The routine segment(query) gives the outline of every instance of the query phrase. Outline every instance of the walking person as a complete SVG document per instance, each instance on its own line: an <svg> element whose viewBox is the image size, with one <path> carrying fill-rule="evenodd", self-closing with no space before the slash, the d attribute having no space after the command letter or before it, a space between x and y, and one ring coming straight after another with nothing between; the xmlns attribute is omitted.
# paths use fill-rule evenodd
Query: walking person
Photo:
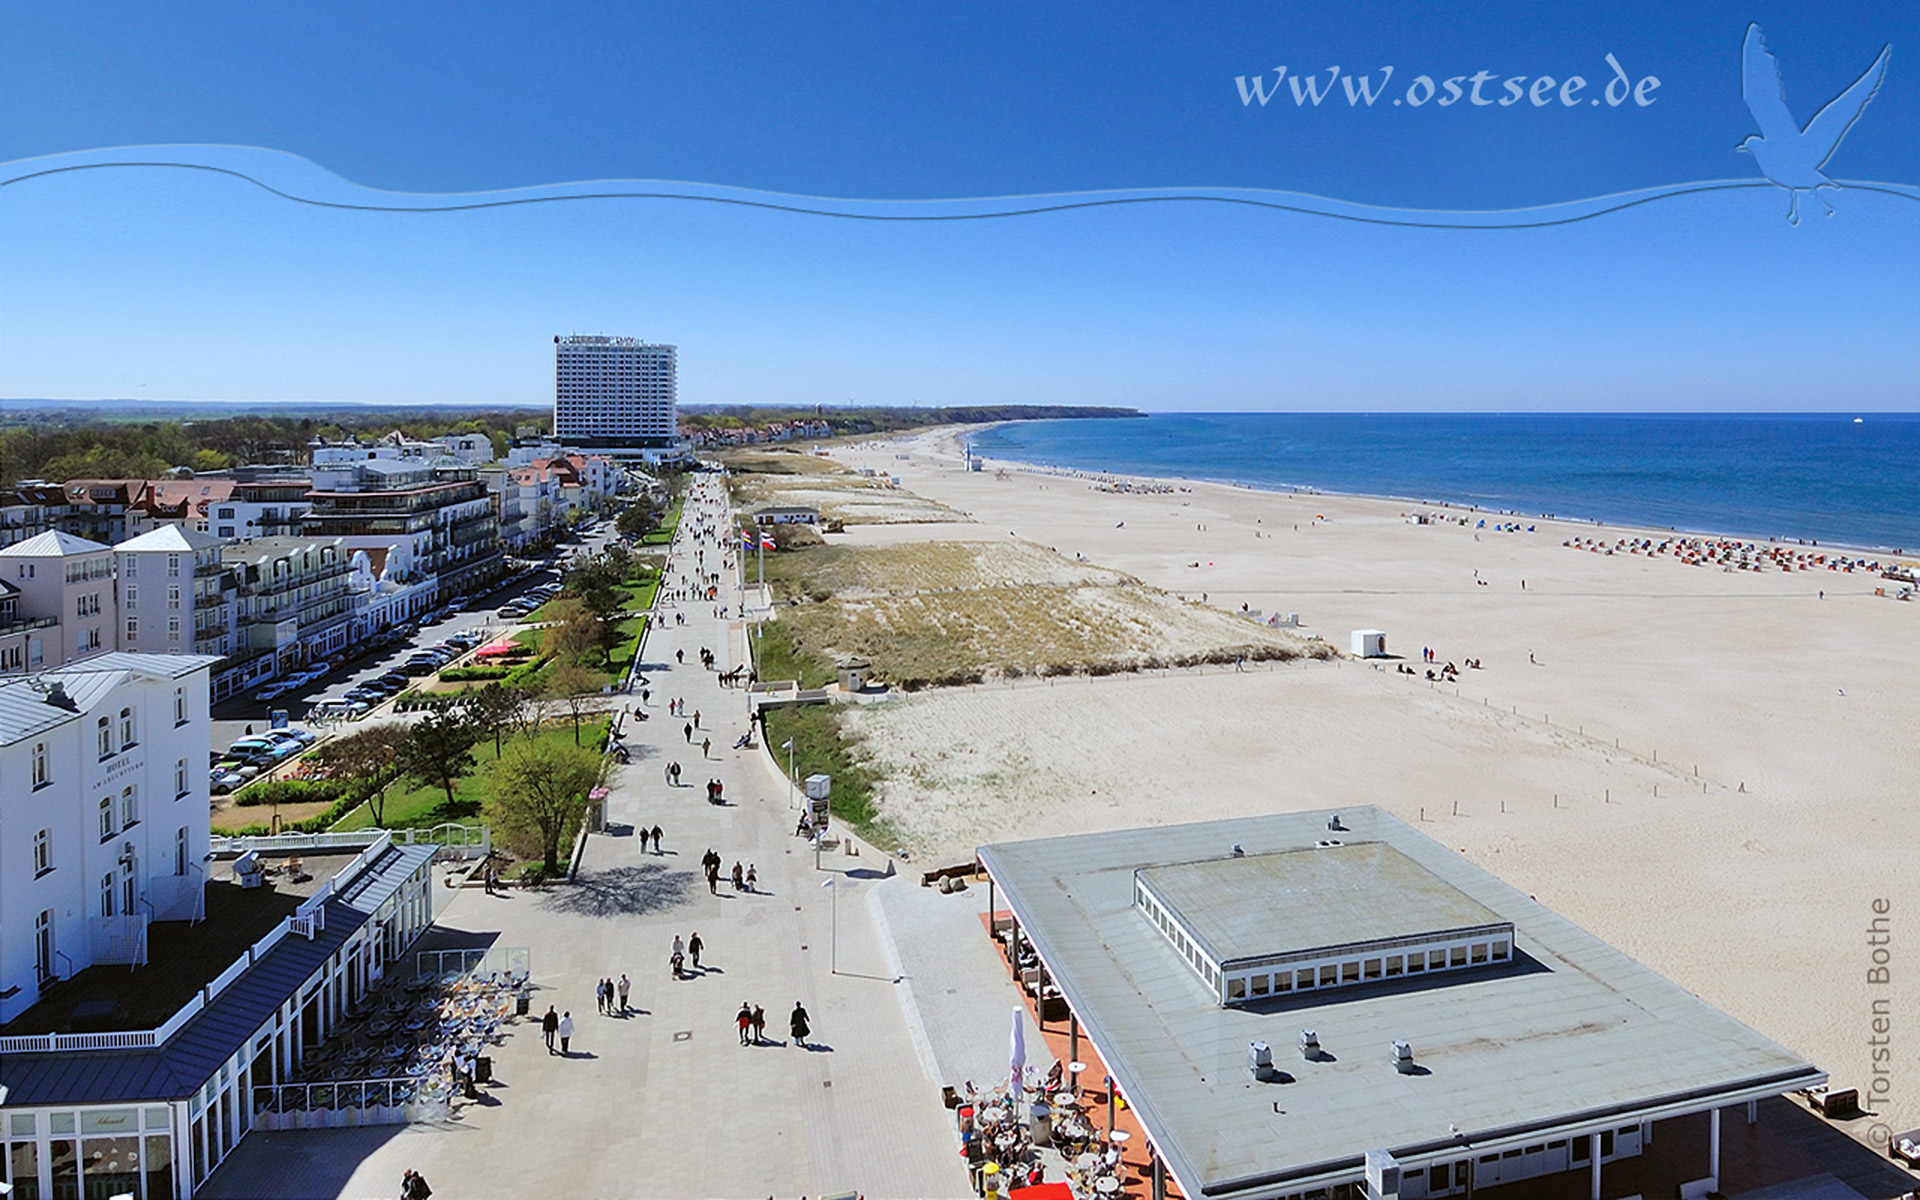
<svg viewBox="0 0 1920 1200"><path fill-rule="evenodd" d="M734 891L738 892L744 890L743 866L737 860L732 868L731 881Z"/></svg>
<svg viewBox="0 0 1920 1200"><path fill-rule="evenodd" d="M663 835L661 827L655 824L651 830L651 835L654 847L654 854L662 854L661 841Z"/></svg>
<svg viewBox="0 0 1920 1200"><path fill-rule="evenodd" d="M748 1003L744 1001L735 1017L740 1045L745 1046L749 1044L749 1034L752 1022L752 1011Z"/></svg>
<svg viewBox="0 0 1920 1200"><path fill-rule="evenodd" d="M685 725L683 730L687 744L691 745L691 737L694 727L690 722Z"/></svg>
<svg viewBox="0 0 1920 1200"><path fill-rule="evenodd" d="M745 876L746 889L749 893L753 893L757 891L757 875L756 870L753 864L749 864Z"/></svg>
<svg viewBox="0 0 1920 1200"><path fill-rule="evenodd" d="M711 738L704 738L701 744L703 752L703 759L710 759Z"/></svg>
<svg viewBox="0 0 1920 1200"><path fill-rule="evenodd" d="M706 875L710 890L710 894L717 895L717 887L720 875L718 864L709 864L706 869Z"/></svg>
<svg viewBox="0 0 1920 1200"><path fill-rule="evenodd" d="M557 1029L560 1040L561 1056L570 1056L570 1040L573 1033L573 1021L569 1011L561 1016Z"/></svg>
<svg viewBox="0 0 1920 1200"><path fill-rule="evenodd" d="M550 1005L548 1012L542 1017L542 1027L545 1044L550 1054L555 1053L555 1039L559 1026L559 1016L554 1007Z"/></svg>
<svg viewBox="0 0 1920 1200"><path fill-rule="evenodd" d="M766 1020L763 1008L756 1004L752 1011L751 1023L753 1040L756 1045L765 1042L765 1026Z"/></svg>
<svg viewBox="0 0 1920 1200"><path fill-rule="evenodd" d="M705 944L696 930L692 934L687 943L687 948L693 967L698 971L701 966L700 958Z"/></svg>
<svg viewBox="0 0 1920 1200"><path fill-rule="evenodd" d="M604 1015L606 1011L607 989L607 980L604 978L596 982L596 1006L599 1013Z"/></svg>
<svg viewBox="0 0 1920 1200"><path fill-rule="evenodd" d="M411 1168L404 1173L401 1185L400 1200L427 1200L433 1193L424 1176Z"/></svg>
<svg viewBox="0 0 1920 1200"><path fill-rule="evenodd" d="M795 1045L804 1049L807 1045L805 1039L811 1032L808 1015L801 1002L797 1001L790 1016L790 1032Z"/></svg>
<svg viewBox="0 0 1920 1200"><path fill-rule="evenodd" d="M630 987L630 982L627 975L623 973L618 981L617 988L620 1015L624 1015L630 1011L629 1001Z"/></svg>

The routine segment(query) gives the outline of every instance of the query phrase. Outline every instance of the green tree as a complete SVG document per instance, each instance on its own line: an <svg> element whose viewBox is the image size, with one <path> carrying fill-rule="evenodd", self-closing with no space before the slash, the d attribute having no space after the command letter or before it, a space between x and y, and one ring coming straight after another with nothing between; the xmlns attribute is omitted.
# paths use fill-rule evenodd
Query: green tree
<svg viewBox="0 0 1920 1200"><path fill-rule="evenodd" d="M329 741L318 748L312 756L336 778L344 778L367 790L367 802L376 826L384 826L385 789L401 774L400 760L410 737L408 727L397 723L381 723L360 728L353 733Z"/></svg>
<svg viewBox="0 0 1920 1200"><path fill-rule="evenodd" d="M471 723L449 709L430 713L410 727L408 736L396 760L400 772L422 783L442 787L450 806L455 800L454 789L459 780L476 765L472 750L480 735Z"/></svg>
<svg viewBox="0 0 1920 1200"><path fill-rule="evenodd" d="M574 835L588 806L591 789L603 782L608 769L601 755L583 747L549 740L521 740L508 743L497 760L486 767L482 816L515 854L541 857L547 874L558 874L561 843Z"/></svg>

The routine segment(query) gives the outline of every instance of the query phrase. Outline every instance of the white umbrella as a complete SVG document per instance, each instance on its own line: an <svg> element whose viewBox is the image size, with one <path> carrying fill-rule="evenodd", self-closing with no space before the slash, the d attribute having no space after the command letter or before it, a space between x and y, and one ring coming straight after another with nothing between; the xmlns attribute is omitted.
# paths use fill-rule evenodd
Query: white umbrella
<svg viewBox="0 0 1920 1200"><path fill-rule="evenodd" d="M1011 1049L1010 1070L1011 1081L1010 1090L1013 1097L1017 1102L1023 1096L1023 1080L1026 1063L1026 1052L1024 1036L1024 1010L1017 1006L1012 1009Z"/></svg>

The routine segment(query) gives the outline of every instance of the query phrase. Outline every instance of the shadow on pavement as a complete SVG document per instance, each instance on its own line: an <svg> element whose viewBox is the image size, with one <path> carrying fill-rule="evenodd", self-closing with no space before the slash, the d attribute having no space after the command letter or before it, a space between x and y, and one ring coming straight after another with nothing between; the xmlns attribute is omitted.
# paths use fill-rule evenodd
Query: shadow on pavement
<svg viewBox="0 0 1920 1200"><path fill-rule="evenodd" d="M555 889L544 896L544 906L553 911L577 915L604 917L656 913L687 903L699 881L693 872L672 870L662 863L645 862L582 875L574 884Z"/></svg>

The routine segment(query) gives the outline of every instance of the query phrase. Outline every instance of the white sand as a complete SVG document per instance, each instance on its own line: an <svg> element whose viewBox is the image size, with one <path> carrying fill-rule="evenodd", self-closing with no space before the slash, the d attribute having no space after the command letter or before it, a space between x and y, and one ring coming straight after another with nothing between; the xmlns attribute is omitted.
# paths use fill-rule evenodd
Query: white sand
<svg viewBox="0 0 1920 1200"><path fill-rule="evenodd" d="M965 858L980 841L1287 809L1377 802L1424 829L1601 936L1869 1094L1874 999L1892 1004L1890 1099L1878 1119L1897 1130L1920 1124L1920 958L1908 949L1920 916L1914 791L1920 780L1920 667L1912 656L1920 607L1873 596L1886 581L1865 574L1744 573L1562 548L1563 538L1627 532L1536 520L1533 534L1408 523L1406 502L1268 493L1203 484L1170 496L1095 492L1089 481L1019 469L962 473L951 434L922 434L902 446L836 448L838 460L900 474L903 487L973 516L1000 537L1008 531L1224 608L1292 612L1344 651L1349 629L1377 626L1419 671L1423 644L1445 661L1483 660L1453 691L1357 663L990 686L925 695L862 710L856 721L877 761L897 775L885 802L923 860ZM1870 985L1867 927L1876 897L1892 902L1891 987Z"/></svg>

